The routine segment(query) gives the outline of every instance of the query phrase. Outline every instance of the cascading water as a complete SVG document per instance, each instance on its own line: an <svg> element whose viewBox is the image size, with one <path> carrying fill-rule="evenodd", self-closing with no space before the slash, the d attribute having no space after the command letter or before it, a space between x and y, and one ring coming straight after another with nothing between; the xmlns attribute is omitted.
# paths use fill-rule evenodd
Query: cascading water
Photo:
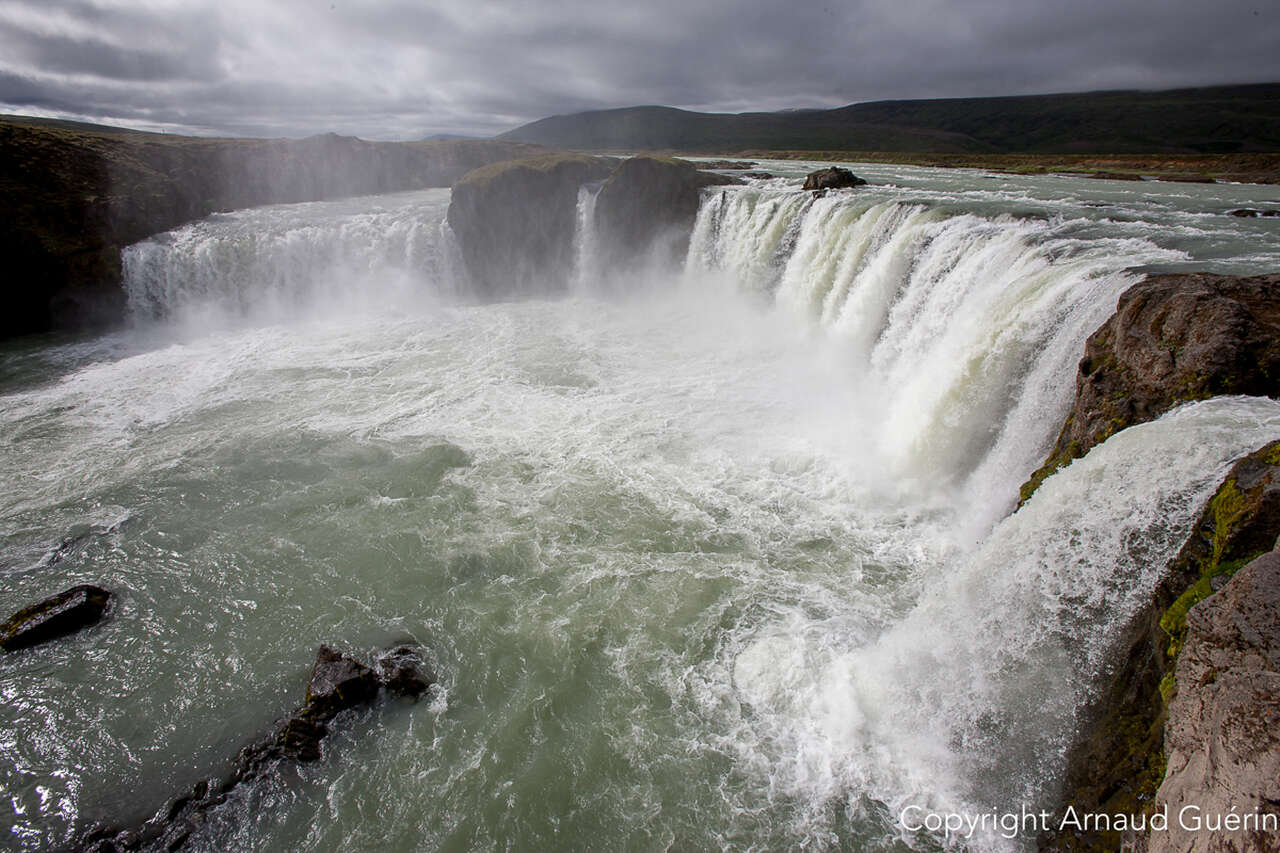
<svg viewBox="0 0 1280 853"><path fill-rule="evenodd" d="M157 236L127 248L123 254L123 278L131 310L136 318L175 317L185 315L262 318L285 321L314 311L365 310L412 305L426 299L459 296L464 272L444 215L448 200L448 191L434 190L378 197L376 201L359 199L257 208L218 215Z"/></svg>
<svg viewBox="0 0 1280 853"><path fill-rule="evenodd" d="M159 235L127 250L124 281L138 318L227 322L170 337L162 321L121 337L5 353L0 412L0 549L8 610L72 583L101 582L121 592L121 609L95 633L4 664L0 674L0 791L8 840L23 851L63 846L95 821L141 815L222 763L297 701L320 642L368 649L411 634L423 642L442 684L419 706L390 708L341 728L325 758L254 799L231 798L191 840L190 850L441 849L941 850L958 842L901 828L899 809L1006 810L1050 804L1079 710L1096 689L1115 642L1232 458L1280 435L1280 404L1239 398L1202 402L1119 434L1052 477L1016 515L1003 516L1060 423L1083 342L1142 264L1206 264L1243 273L1280 259L1280 236L1208 211L1250 200L1233 187L1125 186L1063 178L981 178L970 173L868 167L874 186L817 199L770 181L705 196L683 272L649 271L666 286L626 292L599 263L590 188L579 194L575 284L563 300L471 305L444 219L447 191L238 211ZM963 842L978 851L1030 845L988 834Z"/></svg>
<svg viewBox="0 0 1280 853"><path fill-rule="evenodd" d="M687 263L692 270L721 272L774 301L780 309L811 320L837 342L866 403L865 453L895 477L926 481L924 491L957 503L987 508L972 520L971 534L979 534L1010 509L1018 486L1041 461L1069 405L1082 340L1109 315L1120 292L1139 278L1128 267L1183 259L1182 254L1136 238L1082 240L1069 234L1080 223L1000 216L989 218L914 203L839 193L816 200L793 191L720 192L702 205Z"/></svg>

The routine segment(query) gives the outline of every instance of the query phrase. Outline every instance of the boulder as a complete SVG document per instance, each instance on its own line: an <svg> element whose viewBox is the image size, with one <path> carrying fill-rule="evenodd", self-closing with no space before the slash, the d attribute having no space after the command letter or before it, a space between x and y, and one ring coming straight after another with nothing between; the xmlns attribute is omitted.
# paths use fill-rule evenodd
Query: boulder
<svg viewBox="0 0 1280 853"><path fill-rule="evenodd" d="M447 216L477 295L486 300L563 292L572 268L578 192L581 185L606 179L616 164L614 159L573 154L552 154L502 162L470 171L454 184Z"/></svg>
<svg viewBox="0 0 1280 853"><path fill-rule="evenodd" d="M614 169L600 190L596 200L595 217L598 243L605 256L605 263L626 269L640 257L653 252L659 262L673 263L683 259L699 206L702 189L713 186L737 185L743 183L738 178L701 171L688 161L650 156L640 156L626 160Z"/></svg>
<svg viewBox="0 0 1280 853"><path fill-rule="evenodd" d="M834 166L812 172L807 175L803 186L803 190L822 190L857 187L868 183L863 179L859 178L847 169Z"/></svg>
<svg viewBox="0 0 1280 853"><path fill-rule="evenodd" d="M64 591L43 601L20 610L0 625L0 646L8 651L26 648L74 633L97 623L104 615L111 597L107 590L91 585L80 585Z"/></svg>
<svg viewBox="0 0 1280 853"><path fill-rule="evenodd" d="M1155 419L1181 403L1223 394L1280 397L1280 275L1244 277L1208 274L1152 275L1122 293L1114 315L1089 337L1078 369L1076 398L1045 464L1022 486L1021 501L1027 500L1043 479L1122 428Z"/></svg>
<svg viewBox="0 0 1280 853"><path fill-rule="evenodd" d="M1242 208L1238 209L1234 209L1228 212L1228 215L1240 218L1255 218L1259 216L1259 211L1254 209L1246 208Z"/></svg>

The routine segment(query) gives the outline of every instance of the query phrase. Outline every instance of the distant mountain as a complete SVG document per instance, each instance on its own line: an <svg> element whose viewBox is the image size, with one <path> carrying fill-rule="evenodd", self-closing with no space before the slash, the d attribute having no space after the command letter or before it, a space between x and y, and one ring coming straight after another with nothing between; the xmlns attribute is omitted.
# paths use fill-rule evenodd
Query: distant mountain
<svg viewBox="0 0 1280 853"><path fill-rule="evenodd" d="M659 106L644 106L549 117L502 134L498 138L564 148L604 150L662 150L729 152L753 149L954 153L1153 154L1280 152L1280 83L1157 91L1116 91L1010 97L884 101L855 104L835 109L733 114L700 113Z"/></svg>

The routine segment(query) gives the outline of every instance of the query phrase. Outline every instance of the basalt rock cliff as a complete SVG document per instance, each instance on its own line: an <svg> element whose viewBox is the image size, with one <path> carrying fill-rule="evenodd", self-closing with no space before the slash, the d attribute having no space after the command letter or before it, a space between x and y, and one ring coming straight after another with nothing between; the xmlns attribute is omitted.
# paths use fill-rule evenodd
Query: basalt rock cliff
<svg viewBox="0 0 1280 853"><path fill-rule="evenodd" d="M702 188L742 183L739 179L700 170L683 160L642 156L624 160L573 154L550 154L486 166L464 175L454 186L448 216L476 293L487 299L561 292L567 288L573 269L579 193L582 187L600 183L595 203L595 230L603 265L622 270L641 259L671 262L683 257L698 208Z"/></svg>

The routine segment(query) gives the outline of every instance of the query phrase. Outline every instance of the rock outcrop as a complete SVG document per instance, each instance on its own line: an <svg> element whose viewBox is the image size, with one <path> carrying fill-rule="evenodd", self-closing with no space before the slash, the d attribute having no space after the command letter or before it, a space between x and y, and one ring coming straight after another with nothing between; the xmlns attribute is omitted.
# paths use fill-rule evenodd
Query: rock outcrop
<svg viewBox="0 0 1280 853"><path fill-rule="evenodd" d="M448 185L464 173L485 164L539 151L538 146L483 140L402 143L372 142L330 134L299 140L193 138L47 120L0 117L0 253L6 261L5 311L0 316L0 339L46 330L110 325L124 318L125 302L121 287L120 248L216 211L273 203L307 201Z"/></svg>
<svg viewBox="0 0 1280 853"><path fill-rule="evenodd" d="M582 186L602 182L595 201L596 240L602 265L630 265L640 256L682 257L697 213L701 188L742 183L738 178L701 171L688 161L642 156L626 160L570 154L553 154L493 164L467 174L455 184L447 218L458 241L475 292L484 299L560 293L567 288L573 270L579 193Z"/></svg>
<svg viewBox="0 0 1280 853"><path fill-rule="evenodd" d="M1167 830L1148 834L1146 853L1270 853L1277 849L1280 821L1280 551L1271 551L1241 568L1221 590L1187 612L1187 637L1176 666L1177 691L1170 704L1166 733L1167 773L1155 797L1155 809L1172 815ZM1222 815L1253 816L1254 823L1223 824ZM1258 815L1271 815L1271 824L1263 824Z"/></svg>
<svg viewBox="0 0 1280 853"><path fill-rule="evenodd" d="M1245 456L1232 467L1167 571L1148 608L1133 625L1131 645L1118 657L1110 688L1096 703L1069 758L1063 805L1073 807L1078 814L1138 815L1150 811L1166 769L1166 721L1170 713L1170 701L1200 690L1198 681L1183 679L1182 660L1189 632L1188 612L1223 586L1238 569L1272 548L1280 534L1280 440ZM1067 832L1042 839L1042 849L1061 851L1116 851L1124 840L1119 832Z"/></svg>
<svg viewBox="0 0 1280 853"><path fill-rule="evenodd" d="M1021 489L1021 500L1027 500L1044 478L1122 428L1155 419L1181 403L1224 394L1241 394L1274 397L1280 395L1280 298L1280 275L1241 277L1207 274L1152 275L1122 293L1115 314L1089 337L1078 369L1076 400L1046 462Z"/></svg>
<svg viewBox="0 0 1280 853"><path fill-rule="evenodd" d="M698 170L691 162L675 159L640 156L626 160L614 169L600 190L596 200L595 217L598 242L605 256L604 263L621 268L631 264L639 257L653 255L652 260L669 263L682 259L687 252L689 239L699 206L701 190L706 187L742 184L738 178Z"/></svg>
<svg viewBox="0 0 1280 853"><path fill-rule="evenodd" d="M80 631L97 623L104 615L111 598L110 591L92 585L79 585L17 612L0 625L0 648L11 651L30 647Z"/></svg>
<svg viewBox="0 0 1280 853"><path fill-rule="evenodd" d="M456 237L476 294L487 300L564 290L572 267L578 191L583 184L606 179L617 163L614 159L570 154L550 154L536 157L500 162L466 173L453 187L447 219Z"/></svg>
<svg viewBox="0 0 1280 853"><path fill-rule="evenodd" d="M100 827L90 832L78 849L87 853L116 853L120 851L179 850L234 790L268 774L284 761L309 762L322 758L321 744L338 714L372 704L382 692L416 700L436 681L415 646L400 645L380 655L372 667L328 646L321 646L311 673L304 705L276 726L270 734L241 751L225 778L204 780L160 808L154 816L137 828Z"/></svg>
<svg viewBox="0 0 1280 853"><path fill-rule="evenodd" d="M850 170L835 166L811 172L807 175L803 186L803 190L823 190L849 188L865 185L867 182L853 174Z"/></svg>

